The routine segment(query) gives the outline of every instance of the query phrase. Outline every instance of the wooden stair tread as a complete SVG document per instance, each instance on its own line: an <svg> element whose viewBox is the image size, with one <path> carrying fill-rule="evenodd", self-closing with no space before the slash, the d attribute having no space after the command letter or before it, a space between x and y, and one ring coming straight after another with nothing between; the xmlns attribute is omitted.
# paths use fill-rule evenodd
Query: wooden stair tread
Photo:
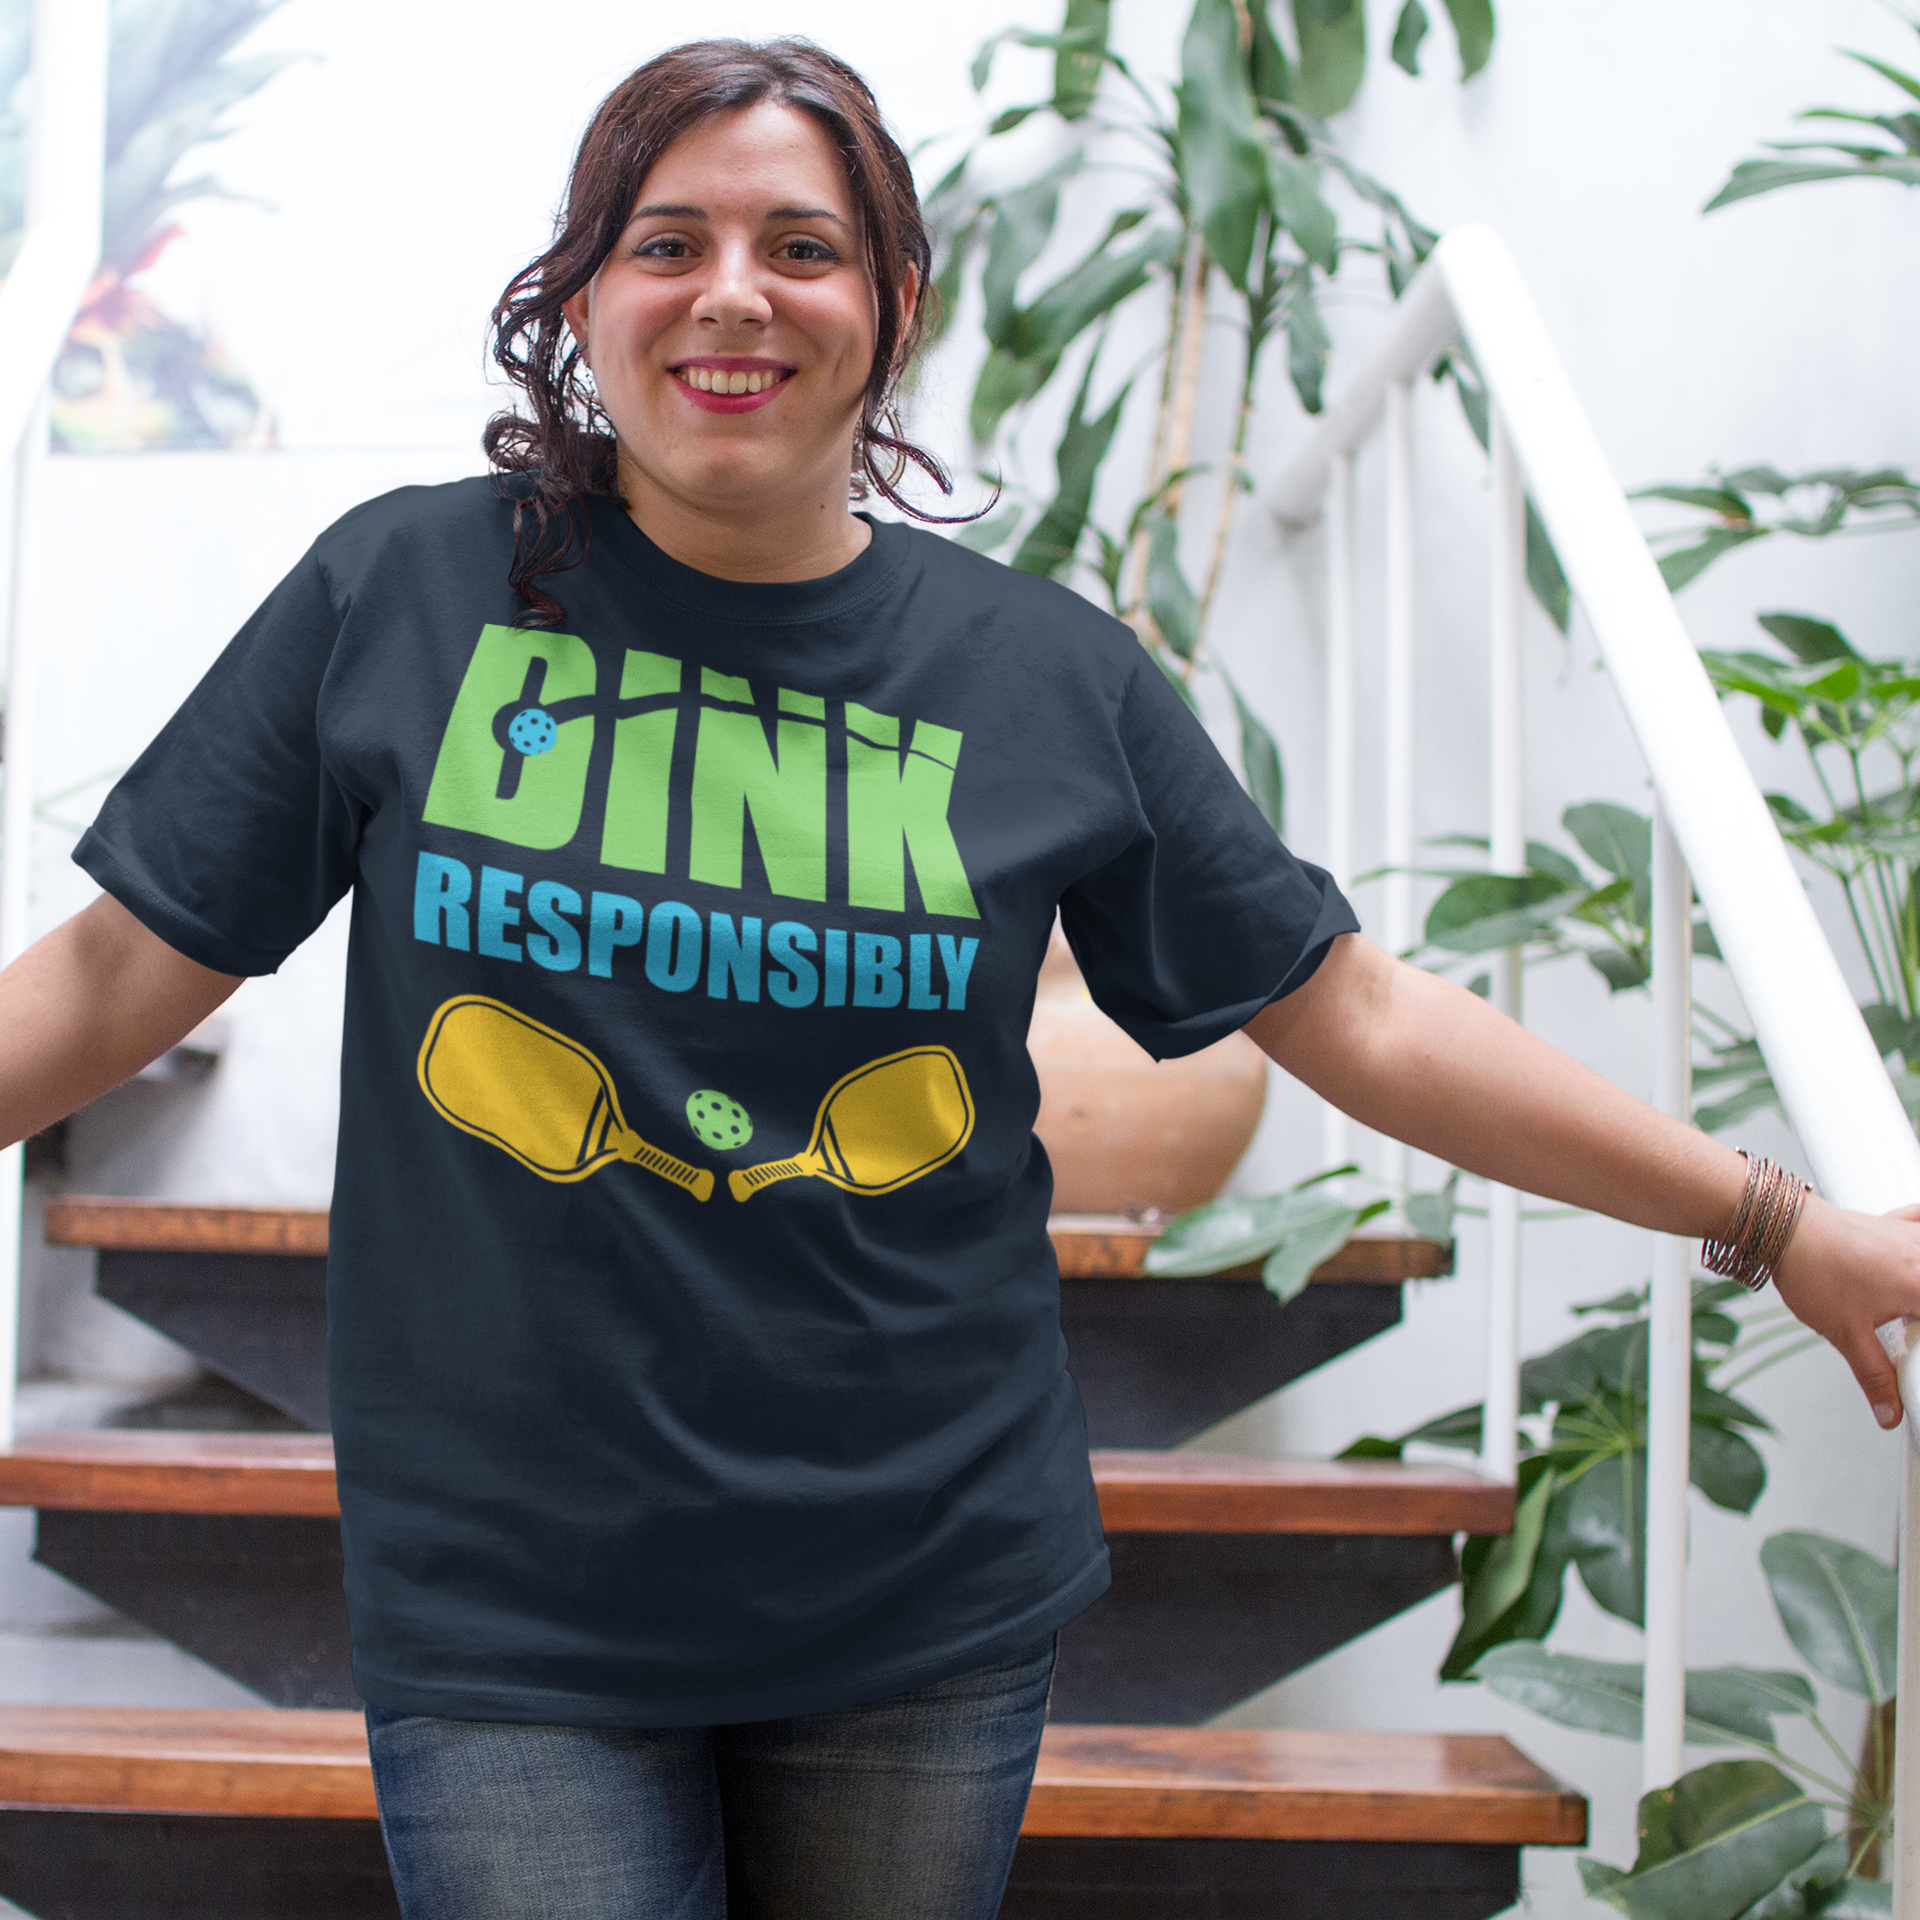
<svg viewBox="0 0 1920 1920"><path fill-rule="evenodd" d="M191 1205L115 1198L66 1196L48 1200L44 1234L49 1243L120 1252L231 1253L319 1257L328 1251L328 1213L323 1209ZM1146 1251L1163 1229L1120 1216L1059 1215L1049 1225L1062 1275L1071 1278L1140 1278ZM1313 1279L1398 1284L1406 1279L1439 1277L1452 1272L1452 1248L1442 1242L1406 1237L1359 1235L1314 1271ZM1210 1278L1258 1279L1258 1262Z"/></svg>
<svg viewBox="0 0 1920 1920"><path fill-rule="evenodd" d="M1096 1451L1092 1457L1103 1522L1109 1531L1403 1535L1507 1532L1512 1526L1514 1490L1467 1467L1381 1460L1278 1459L1185 1449L1169 1451Z"/></svg>
<svg viewBox="0 0 1920 1920"><path fill-rule="evenodd" d="M1555 1845L1584 1841L1586 1803L1499 1736L1159 1727L1049 1726L1022 1832L1037 1836L1216 1838ZM362 1716L351 1711L0 1706L0 1806L357 1819L377 1817Z"/></svg>
<svg viewBox="0 0 1920 1920"><path fill-rule="evenodd" d="M1464 1467L1379 1461L1268 1460L1250 1456L1182 1450L1167 1452L1096 1451L1090 1456L1104 1524L1109 1531L1406 1535L1504 1532L1512 1525L1513 1489ZM0 1506L93 1510L325 1516L338 1514L331 1436L102 1429L28 1435L0 1454Z"/></svg>
<svg viewBox="0 0 1920 1920"><path fill-rule="evenodd" d="M77 1510L324 1516L338 1516L333 1447L330 1435L99 1429L26 1435L0 1453L0 1505Z"/></svg>

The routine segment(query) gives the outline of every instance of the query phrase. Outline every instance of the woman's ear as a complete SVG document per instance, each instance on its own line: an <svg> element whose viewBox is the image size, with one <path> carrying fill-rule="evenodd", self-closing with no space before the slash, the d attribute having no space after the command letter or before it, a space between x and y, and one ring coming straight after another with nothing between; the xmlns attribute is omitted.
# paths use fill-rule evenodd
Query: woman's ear
<svg viewBox="0 0 1920 1920"><path fill-rule="evenodd" d="M590 286L582 288L562 303L561 311L584 357L587 352Z"/></svg>
<svg viewBox="0 0 1920 1920"><path fill-rule="evenodd" d="M910 329L919 304L922 287L920 271L917 263L909 263L901 284L899 296L900 312L899 318L900 336L904 339Z"/></svg>

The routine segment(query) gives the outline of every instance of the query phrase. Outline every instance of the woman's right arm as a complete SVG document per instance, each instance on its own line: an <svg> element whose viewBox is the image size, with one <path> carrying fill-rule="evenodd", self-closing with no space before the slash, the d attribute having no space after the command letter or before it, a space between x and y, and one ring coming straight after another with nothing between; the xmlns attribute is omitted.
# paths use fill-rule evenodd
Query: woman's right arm
<svg viewBox="0 0 1920 1920"><path fill-rule="evenodd" d="M51 1124L125 1080L174 1045L229 997L242 978L209 970L169 947L110 895L104 895L40 940L0 974L0 1145L9 1144Z"/></svg>

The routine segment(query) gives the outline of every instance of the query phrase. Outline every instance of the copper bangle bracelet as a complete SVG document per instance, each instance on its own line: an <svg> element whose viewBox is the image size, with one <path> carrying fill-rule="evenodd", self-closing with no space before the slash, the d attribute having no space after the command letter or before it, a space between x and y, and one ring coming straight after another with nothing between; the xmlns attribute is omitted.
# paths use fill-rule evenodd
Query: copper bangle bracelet
<svg viewBox="0 0 1920 1920"><path fill-rule="evenodd" d="M1811 1187L1768 1157L1755 1158L1740 1149L1750 1166L1742 1197L1724 1234L1702 1240L1702 1260L1711 1272L1736 1280L1753 1292L1767 1285L1791 1238Z"/></svg>

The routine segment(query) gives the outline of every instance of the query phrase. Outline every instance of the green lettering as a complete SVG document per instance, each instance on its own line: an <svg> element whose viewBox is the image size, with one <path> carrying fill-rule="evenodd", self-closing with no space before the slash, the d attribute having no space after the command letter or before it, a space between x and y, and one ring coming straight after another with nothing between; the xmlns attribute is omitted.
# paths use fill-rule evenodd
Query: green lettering
<svg viewBox="0 0 1920 1920"><path fill-rule="evenodd" d="M596 669L592 650L577 636L489 625L482 628L443 735L424 811L424 820L530 849L555 849L570 841L579 827L593 738L592 716L582 714L553 725L549 719L535 719L522 728L522 738L541 745L525 753L498 734L524 712L542 716L550 703L594 692Z"/></svg>
<svg viewBox="0 0 1920 1920"><path fill-rule="evenodd" d="M813 719L784 717L791 712L806 713L808 697L781 690L776 730L777 761L758 713L730 711L702 705L693 776L689 877L712 885L741 887L745 822L750 815L772 893L823 902L826 896L826 760L824 727ZM751 700L747 682L703 669L702 693L740 701Z"/></svg>
<svg viewBox="0 0 1920 1920"><path fill-rule="evenodd" d="M899 722L848 702L847 785L848 893L850 905L905 911L905 856L910 856L925 911L975 919L980 916L946 816L963 734L925 721L914 722L910 749L903 757L897 749Z"/></svg>
<svg viewBox="0 0 1920 1920"><path fill-rule="evenodd" d="M665 872L671 761L678 716L677 705L620 717L616 722L601 853L604 864L658 874ZM619 692L621 700L678 693L681 683L681 663L667 656L639 650L626 652Z"/></svg>

